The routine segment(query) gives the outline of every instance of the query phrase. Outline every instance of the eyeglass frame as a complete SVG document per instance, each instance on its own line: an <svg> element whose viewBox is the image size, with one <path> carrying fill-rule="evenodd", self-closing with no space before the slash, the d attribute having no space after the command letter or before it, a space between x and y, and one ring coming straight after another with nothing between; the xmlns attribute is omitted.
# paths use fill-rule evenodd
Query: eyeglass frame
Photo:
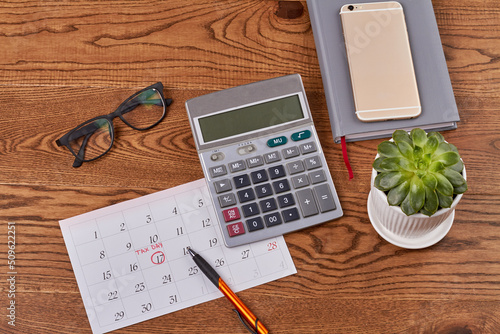
<svg viewBox="0 0 500 334"><path fill-rule="evenodd" d="M171 104L173 100L169 98L165 98L163 92L164 88L162 82L157 82L129 96L126 100L121 103L115 111L109 114L95 117L79 124L56 141L57 146L66 146L75 158L73 165L73 167L80 167L85 162L93 161L107 154L111 149L114 143L114 130L113 120L118 117L127 125L135 130L144 131L152 128L160 123L165 118L167 111L167 107ZM105 119L110 126L110 131L111 142L107 150L98 156L90 159L81 159L78 155L80 154L74 152L69 139L74 132L79 129L84 129L85 124L89 124L100 119ZM163 110L163 114L157 122L145 128L138 128L130 124L123 116L123 114L134 109L127 110L125 107L133 98L150 89L155 89L160 95L164 106ZM85 138L80 150L87 144Z"/></svg>

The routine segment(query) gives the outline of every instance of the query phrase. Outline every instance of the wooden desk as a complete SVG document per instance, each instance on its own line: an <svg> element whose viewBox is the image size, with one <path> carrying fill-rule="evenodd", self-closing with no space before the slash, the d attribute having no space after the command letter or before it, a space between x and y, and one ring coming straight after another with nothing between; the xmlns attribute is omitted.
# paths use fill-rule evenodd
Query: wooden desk
<svg viewBox="0 0 500 334"><path fill-rule="evenodd" d="M433 1L461 119L458 129L443 134L460 149L467 168L469 188L458 207L453 227L443 241L425 250L407 250L391 245L379 237L369 222L366 207L372 159L380 139L353 143L348 147L355 178L349 182L339 145L333 144L313 37L306 2L250 1L117 1L95 2L87 0L76 2L54 2L34 1L0 3L0 174L1 274L1 333L92 333L57 221L203 177L184 107L186 99L229 87L292 73L301 73L318 130L345 214L342 219L285 236L299 273L238 294L274 333L500 333L500 11L497 0ZM166 95L175 99L165 120L148 132L134 132L116 120L116 144L105 157L74 170L71 166L73 160L66 149L57 147L54 141L80 122L113 111L130 93L157 81L164 82ZM116 331L122 333L247 333L223 298ZM16 328L7 325L7 222L16 222Z"/></svg>

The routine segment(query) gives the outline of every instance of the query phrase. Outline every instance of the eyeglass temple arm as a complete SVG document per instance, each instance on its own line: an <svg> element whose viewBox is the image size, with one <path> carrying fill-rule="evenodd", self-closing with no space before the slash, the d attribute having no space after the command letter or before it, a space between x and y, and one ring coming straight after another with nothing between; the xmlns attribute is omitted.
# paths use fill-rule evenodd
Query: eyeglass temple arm
<svg viewBox="0 0 500 334"><path fill-rule="evenodd" d="M73 167L79 167L82 165L84 158L85 148L92 133L88 133L85 137L80 148L73 164Z"/></svg>
<svg viewBox="0 0 500 334"><path fill-rule="evenodd" d="M72 133L68 138L68 142L80 137L85 136L81 146L75 158L73 165L74 168L79 167L82 165L84 158L85 148L91 135L100 127L95 123L97 122L93 122ZM59 147L64 145L60 140L56 140L56 143Z"/></svg>

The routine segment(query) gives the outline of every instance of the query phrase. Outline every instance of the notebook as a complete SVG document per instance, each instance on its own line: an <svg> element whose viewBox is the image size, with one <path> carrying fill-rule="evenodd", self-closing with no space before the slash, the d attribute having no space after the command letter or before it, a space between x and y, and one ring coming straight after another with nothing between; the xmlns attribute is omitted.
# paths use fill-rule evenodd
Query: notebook
<svg viewBox="0 0 500 334"><path fill-rule="evenodd" d="M308 7L323 83L333 136L335 143L340 143L343 136L346 141L355 141L379 138L390 137L394 130L399 129L409 130L418 127L428 131L439 131L456 129L459 116L431 0L398 0L404 11L422 109L421 115L413 119L384 121L367 123L358 120L355 114L355 109L341 22L339 14L341 7L346 4L376 2L367 0L362 1L336 0L307 0Z"/></svg>

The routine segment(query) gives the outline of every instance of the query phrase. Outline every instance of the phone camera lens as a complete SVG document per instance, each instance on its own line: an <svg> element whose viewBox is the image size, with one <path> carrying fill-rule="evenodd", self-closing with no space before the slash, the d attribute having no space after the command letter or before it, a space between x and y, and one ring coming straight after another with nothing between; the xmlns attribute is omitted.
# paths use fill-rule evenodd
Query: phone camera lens
<svg viewBox="0 0 500 334"><path fill-rule="evenodd" d="M350 11L354 10L354 6L353 5L349 5L348 8Z"/></svg>

